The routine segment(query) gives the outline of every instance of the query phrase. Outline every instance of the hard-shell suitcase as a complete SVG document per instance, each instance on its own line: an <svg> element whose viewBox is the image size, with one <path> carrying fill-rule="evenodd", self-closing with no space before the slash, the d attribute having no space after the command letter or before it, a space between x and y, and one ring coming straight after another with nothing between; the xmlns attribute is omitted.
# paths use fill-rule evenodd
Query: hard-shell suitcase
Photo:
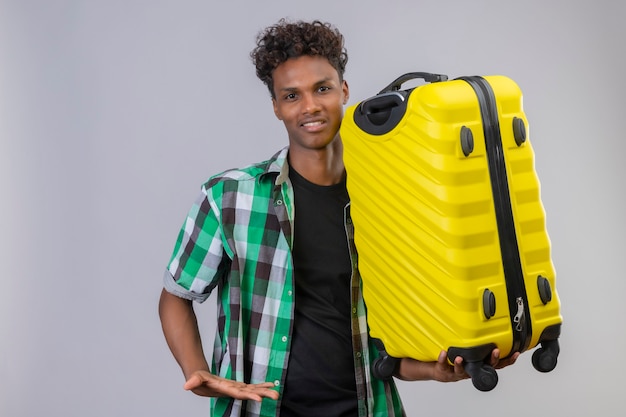
<svg viewBox="0 0 626 417"><path fill-rule="evenodd" d="M500 348L502 358L541 345L532 355L533 366L543 373L556 367L562 319L543 207L520 89L515 82L504 76L466 77L450 80L444 74L410 73L401 76L378 94L346 109L340 132L344 145L344 159L361 274L371 336L380 342L381 355L374 364L375 375L385 378L392 373L396 358L409 357L424 361L435 361L442 349L447 350L449 361L460 355L475 387L483 392L493 389L498 381L497 373L487 362L494 347ZM413 78L424 78L425 84L402 90L402 85Z"/></svg>

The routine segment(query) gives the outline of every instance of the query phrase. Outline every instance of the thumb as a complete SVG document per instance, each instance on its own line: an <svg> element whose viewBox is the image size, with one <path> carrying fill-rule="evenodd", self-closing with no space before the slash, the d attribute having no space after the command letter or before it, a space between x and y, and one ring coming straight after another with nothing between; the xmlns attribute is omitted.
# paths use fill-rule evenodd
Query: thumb
<svg viewBox="0 0 626 417"><path fill-rule="evenodd" d="M196 373L194 373L185 383L183 387L186 390L192 390L202 385L204 381L202 377Z"/></svg>

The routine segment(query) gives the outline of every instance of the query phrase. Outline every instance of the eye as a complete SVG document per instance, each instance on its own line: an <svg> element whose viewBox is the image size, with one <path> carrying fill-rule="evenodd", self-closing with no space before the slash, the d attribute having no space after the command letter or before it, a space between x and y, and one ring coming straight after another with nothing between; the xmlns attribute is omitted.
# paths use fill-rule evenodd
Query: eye
<svg viewBox="0 0 626 417"><path fill-rule="evenodd" d="M327 86L320 86L318 90L318 91L323 93L329 91L331 88Z"/></svg>
<svg viewBox="0 0 626 417"><path fill-rule="evenodd" d="M296 97L297 97L295 93L290 93L286 95L285 94L284 99L288 101L292 101L296 99Z"/></svg>

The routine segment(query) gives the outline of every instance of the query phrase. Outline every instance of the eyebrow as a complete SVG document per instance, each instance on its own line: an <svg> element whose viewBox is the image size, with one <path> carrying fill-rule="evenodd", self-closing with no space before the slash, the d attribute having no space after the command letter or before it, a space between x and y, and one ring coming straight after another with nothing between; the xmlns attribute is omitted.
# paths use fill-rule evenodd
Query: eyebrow
<svg viewBox="0 0 626 417"><path fill-rule="evenodd" d="M332 77L326 77L322 79L313 84L314 87L318 87L323 84L328 83L326 82L332 81ZM285 87L278 90L281 92L292 92L300 90L300 88L296 87Z"/></svg>

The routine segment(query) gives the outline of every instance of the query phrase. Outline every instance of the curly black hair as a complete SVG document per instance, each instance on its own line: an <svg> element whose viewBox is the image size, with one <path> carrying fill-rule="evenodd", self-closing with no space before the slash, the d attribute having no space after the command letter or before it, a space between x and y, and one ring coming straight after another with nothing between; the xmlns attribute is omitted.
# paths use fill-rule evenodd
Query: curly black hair
<svg viewBox="0 0 626 417"><path fill-rule="evenodd" d="M311 22L300 21L290 22L283 18L277 24L268 27L258 34L255 48L250 54L253 62L256 67L256 73L259 79L268 87L270 94L274 99L272 72L282 63L289 59L305 55L312 56L320 56L326 58L337 71L342 81L348 58L347 51L344 46L344 37L337 28L330 24L315 20Z"/></svg>

